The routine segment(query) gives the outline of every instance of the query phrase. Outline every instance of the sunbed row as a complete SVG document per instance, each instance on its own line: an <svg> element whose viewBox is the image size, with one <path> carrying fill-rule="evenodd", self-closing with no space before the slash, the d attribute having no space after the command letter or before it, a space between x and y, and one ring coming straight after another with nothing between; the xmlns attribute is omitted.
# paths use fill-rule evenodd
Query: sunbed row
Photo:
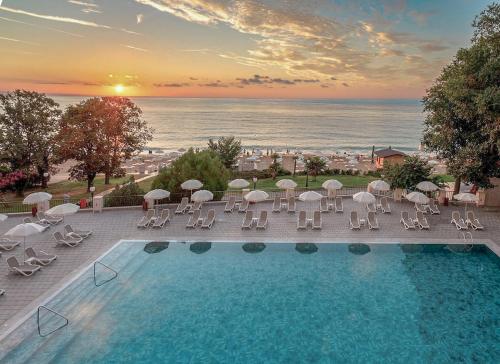
<svg viewBox="0 0 500 364"><path fill-rule="evenodd" d="M183 214L187 213L191 214L195 212L196 211L201 211L202 206L202 202L198 202L190 203L188 198L184 196L174 212L176 214Z"/></svg>
<svg viewBox="0 0 500 364"><path fill-rule="evenodd" d="M367 218L365 219L360 219L358 215L357 211L351 211L350 216L349 222L349 226L351 230L357 230L361 229L362 226L367 225L370 230L374 230L379 229L379 225L378 222L376 215L374 211L368 211Z"/></svg>
<svg viewBox="0 0 500 364"><path fill-rule="evenodd" d="M201 217L201 211L197 210L198 211L194 211L193 215L191 215L186 225L186 228L194 228L198 227L198 226L202 228L211 229L215 221L215 209L210 209L205 217Z"/></svg>
<svg viewBox="0 0 500 364"><path fill-rule="evenodd" d="M415 219L410 217L408 212L406 211L402 211L400 221L403 225L406 230L419 228L429 230L430 226L427 220L422 211L417 210L415 215Z"/></svg>
<svg viewBox="0 0 500 364"><path fill-rule="evenodd" d="M26 216L23 220L24 223L35 223L45 228L44 229L44 230L48 229L52 226L56 225L60 223L64 220L63 216L52 215L48 215L43 212L37 212L36 217L31 218Z"/></svg>
<svg viewBox="0 0 500 364"><path fill-rule="evenodd" d="M471 209L466 212L466 219L464 220L460 215L460 211L453 211L452 216L451 223L454 224L457 230L467 230L469 227L475 230L484 230L484 227Z"/></svg>
<svg viewBox="0 0 500 364"><path fill-rule="evenodd" d="M154 209L149 209L146 214L146 215L141 218L137 224L137 228L145 228L149 227L156 228L163 228L170 220L170 209L161 209L157 216Z"/></svg>
<svg viewBox="0 0 500 364"><path fill-rule="evenodd" d="M260 229L263 230L267 228L268 224L268 211L264 210L260 211L259 217L254 217L253 213L255 213L253 211L249 210L248 212L247 210L242 224L242 229L252 229L255 225L256 229Z"/></svg>

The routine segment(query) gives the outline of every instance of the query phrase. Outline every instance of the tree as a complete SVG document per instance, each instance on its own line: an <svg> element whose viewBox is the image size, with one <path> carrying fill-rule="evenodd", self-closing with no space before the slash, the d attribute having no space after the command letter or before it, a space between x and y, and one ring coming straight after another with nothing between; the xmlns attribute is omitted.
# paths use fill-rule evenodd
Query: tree
<svg viewBox="0 0 500 364"><path fill-rule="evenodd" d="M0 161L9 165L12 171L22 170L26 175L33 176L35 182L41 181L44 188L47 184L47 180L44 175L52 170L54 159L54 153L55 137L58 131L61 112L57 103L46 95L31 91L17 90L0 95Z"/></svg>
<svg viewBox="0 0 500 364"><path fill-rule="evenodd" d="M271 157L273 161L270 166L269 169L271 173L273 180L275 180L277 176L280 172L281 170L281 166L279 162L278 161L279 156L277 153L273 153L272 152Z"/></svg>
<svg viewBox="0 0 500 364"><path fill-rule="evenodd" d="M96 97L68 107L61 120L61 126L58 137L58 155L60 160L75 159L78 163L70 169L70 177L79 180L87 180L87 188L90 189L97 174L105 173L105 183L109 184L110 176L121 174L121 163L143 149L146 142L152 139L151 130L147 127L146 122L140 119L141 111L133 102L126 98L116 97L106 97L100 98Z"/></svg>
<svg viewBox="0 0 500 364"><path fill-rule="evenodd" d="M203 188L208 190L214 193L214 199L220 199L226 189L229 178L229 172L224 165L217 154L211 150L196 152L191 148L188 151L175 161L168 167L161 170L159 174L153 181L152 188L156 188L165 189L171 192L171 199L174 201L187 192L182 190L181 185L184 181L191 179L197 179L203 182Z"/></svg>
<svg viewBox="0 0 500 364"><path fill-rule="evenodd" d="M295 155L293 157L294 164L293 168L293 172L292 176L296 177L295 176L296 172L297 161L299 158L299 156Z"/></svg>
<svg viewBox="0 0 500 364"><path fill-rule="evenodd" d="M226 168L231 169L235 164L238 156L242 150L241 145L241 140L237 140L233 135L229 137L221 137L215 142L210 138L208 144L209 149L217 153Z"/></svg>
<svg viewBox="0 0 500 364"><path fill-rule="evenodd" d="M401 188L399 189L415 190L417 183L427 180L431 180L438 185L441 183L435 178L431 177L431 173L432 167L425 161L416 156L407 156L402 164L397 164L385 163L384 166L383 173L385 177L390 183L392 189Z"/></svg>
<svg viewBox="0 0 500 364"><path fill-rule="evenodd" d="M489 179L500 175L500 35L499 31L500 15L500 5L494 2L473 21L474 33L471 47L459 50L451 64L445 67L423 100L426 115L423 143L427 150L436 152L438 156L446 160L449 172L456 177L455 193L458 193L461 180L474 183L481 187L490 187Z"/></svg>
<svg viewBox="0 0 500 364"><path fill-rule="evenodd" d="M312 176L313 176L313 180L316 181L316 177L325 170L326 166L326 162L324 160L317 156L312 156L314 157L310 157L305 160L305 169L308 174Z"/></svg>

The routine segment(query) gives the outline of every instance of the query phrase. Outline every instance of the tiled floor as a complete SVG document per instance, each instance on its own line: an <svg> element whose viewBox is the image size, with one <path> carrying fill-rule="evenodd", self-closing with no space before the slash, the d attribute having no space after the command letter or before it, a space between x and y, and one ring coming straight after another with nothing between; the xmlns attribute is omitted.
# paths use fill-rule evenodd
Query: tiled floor
<svg viewBox="0 0 500 364"><path fill-rule="evenodd" d="M67 217L65 221L80 229L89 229L94 231L94 235L76 248L56 247L52 239L52 233L63 229L63 224L53 227L44 233L28 239L25 245L57 255L59 259L29 279L8 272L6 258L14 254L19 260L23 260L23 248L19 247L11 252L3 252L0 262L0 288L5 290L6 294L0 298L0 334L7 330L9 325L24 312L37 306L43 298L114 245L119 239L136 240L239 241L288 242L344 242L348 241L369 242L461 242L462 236L450 223L451 211L459 209L463 216L463 207L441 207L441 215L427 216L431 227L430 231L405 231L399 222L400 210L406 210L413 214L413 206L408 203L392 203L392 214L377 214L380 227L379 231L371 231L364 227L361 231L351 231L348 226L349 211L356 208L362 218L366 214L365 210L358 204L349 199L344 199L344 213L323 213L323 230L296 231L297 214L279 213L269 213L269 224L267 230L242 230L241 225L244 215L236 212L228 214L223 212L223 205L214 203L203 207L203 215L210 208L215 208L217 213L216 222L211 230L184 228L189 215L174 215L170 222L164 229L158 230L149 229L143 230L137 228L136 223L144 213L138 209L109 210L99 214L83 213ZM472 231L475 242L489 241L496 252L500 254L500 213L477 211L477 215L486 227L485 231ZM21 216L11 218L0 224L0 234L23 221ZM251 206L255 210L266 209L271 212L271 203L266 202ZM314 205L298 203L298 209L312 209Z"/></svg>

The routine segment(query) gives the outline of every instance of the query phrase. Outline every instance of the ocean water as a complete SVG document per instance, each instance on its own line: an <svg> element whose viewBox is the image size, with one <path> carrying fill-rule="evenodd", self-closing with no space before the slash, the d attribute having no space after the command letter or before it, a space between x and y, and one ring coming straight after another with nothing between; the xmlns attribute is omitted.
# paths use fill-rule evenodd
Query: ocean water
<svg viewBox="0 0 500 364"><path fill-rule="evenodd" d="M94 286L91 269L46 305L66 316L70 322L68 326L45 338L38 337L34 316L0 346L0 363L83 363L419 363L500 363L500 259L483 246L478 245L472 249L450 248L444 245L350 244L307 244L159 243L152 246L139 242L124 242L102 260L120 272L117 278L99 287ZM58 318L44 313L41 318L41 328L44 333L58 326ZM97 271L98 282L107 279L110 273L100 267Z"/></svg>
<svg viewBox="0 0 500 364"><path fill-rule="evenodd" d="M141 108L145 119L155 130L154 139L148 147L166 150L175 150L192 147L205 147L209 138L233 135L241 139L244 146L251 148L286 150L329 153L333 152L368 153L374 144L378 149L390 146L408 152L417 151L420 143L424 116L420 100L364 100L360 99L336 100L295 99L289 100L259 99L187 99L165 98L133 98ZM63 97L59 96L54 98L63 106L80 101L83 97Z"/></svg>

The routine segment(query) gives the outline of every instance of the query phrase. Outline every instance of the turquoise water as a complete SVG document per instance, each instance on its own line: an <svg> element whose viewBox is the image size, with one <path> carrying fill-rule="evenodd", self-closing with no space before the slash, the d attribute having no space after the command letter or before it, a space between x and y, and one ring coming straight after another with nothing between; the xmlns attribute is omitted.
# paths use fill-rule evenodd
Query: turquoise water
<svg viewBox="0 0 500 364"><path fill-rule="evenodd" d="M397 245L323 244L319 245L265 244L249 245L222 243L192 245L179 243L149 245L145 252L143 242L124 242L101 261L119 271L119 277L99 287L94 286L91 269L46 305L69 317L70 325L45 338L40 338L36 332L35 319L31 318L1 346L0 357L10 350L2 362L11 363L351 363L500 363L500 259L480 244L470 250L460 246L452 251L445 245ZM42 331L55 328L58 320L45 314L42 318ZM111 274L100 267L97 272L98 282L107 279Z"/></svg>

